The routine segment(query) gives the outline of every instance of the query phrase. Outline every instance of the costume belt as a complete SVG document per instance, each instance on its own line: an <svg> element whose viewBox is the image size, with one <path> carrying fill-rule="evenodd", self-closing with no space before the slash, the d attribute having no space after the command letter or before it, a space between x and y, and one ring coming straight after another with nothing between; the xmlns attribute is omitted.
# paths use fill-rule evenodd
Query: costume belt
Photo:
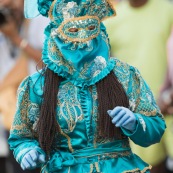
<svg viewBox="0 0 173 173"><path fill-rule="evenodd" d="M113 154L115 159L116 158L120 157L125 156L132 154L129 144L128 140L127 139L125 140L120 140L113 142L112 142L105 144L98 145L97 148L92 147L88 147L84 149L76 150L76 151L72 153L63 151L58 151L52 155L51 159L46 163L42 169L42 172L46 173L47 172L53 172L59 170L60 170L64 167L74 166L78 164L89 164L93 162L97 162L97 161L100 156L101 159L105 155Z"/></svg>

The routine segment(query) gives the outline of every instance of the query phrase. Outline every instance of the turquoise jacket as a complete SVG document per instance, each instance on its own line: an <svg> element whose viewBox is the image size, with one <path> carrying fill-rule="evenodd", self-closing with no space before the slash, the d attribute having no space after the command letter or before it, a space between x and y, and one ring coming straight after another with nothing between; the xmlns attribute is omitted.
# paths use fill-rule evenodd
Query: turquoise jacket
<svg viewBox="0 0 173 173"><path fill-rule="evenodd" d="M61 144L57 140L53 150L52 150L50 159L43 165L37 165L42 167L42 173L90 173L98 172L107 173L115 172L113 173L137 173L139 172L148 173L151 166L142 161L139 157L132 153L129 143L129 138L135 143L143 147L147 147L160 141L166 127L163 117L154 99L150 89L139 73L137 69L127 64L122 62L115 58L111 58L114 62L113 69L115 74L122 85L129 99L130 110L133 111L137 119L137 125L134 133L122 128L122 132L125 136L123 140L101 138L96 141L96 124L98 108L97 92L95 84L88 86L79 86L67 79L65 79L61 82L58 95L57 110L57 120L61 128ZM10 147L14 152L14 156L20 164L24 155L31 150L35 149L40 153L45 154L43 150L41 149L37 140L37 135L34 129L38 121L43 92L44 78L39 72L26 78L21 84L18 90L18 101L17 108L10 134L9 141Z"/></svg>

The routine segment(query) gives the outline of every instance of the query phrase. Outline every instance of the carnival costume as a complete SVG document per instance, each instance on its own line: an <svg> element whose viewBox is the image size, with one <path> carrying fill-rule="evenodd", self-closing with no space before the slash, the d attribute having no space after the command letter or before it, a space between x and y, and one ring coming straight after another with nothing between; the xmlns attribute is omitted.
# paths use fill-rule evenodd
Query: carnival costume
<svg viewBox="0 0 173 173"><path fill-rule="evenodd" d="M45 16L49 16L51 21L45 30L46 37L43 50L42 59L47 68L55 72L55 73L64 78L60 85L58 94L57 113L56 117L61 129L61 142L56 141L48 159L45 163L36 165L42 167L42 173L77 173L101 172L104 173L116 173L149 172L151 166L144 162L131 151L129 144L129 138L137 144L146 147L159 141L165 129L165 123L158 107L148 86L141 76L137 69L114 58L110 58L110 47L105 28L101 21L108 17L114 16L115 12L110 2L103 0L80 0L76 1L64 0L45 1L41 0L36 1L25 0L25 14L29 17L35 17L40 13ZM29 152L34 149L39 153L45 155L39 144L35 130L39 118L43 92L44 76L40 76L45 70L43 70L26 78L19 87L17 109L11 131L9 142L11 149L14 150L14 155L17 161L21 163L24 156ZM133 132L125 128L121 127L123 138L119 139L99 138L97 136L98 96L97 94L96 83L105 78L112 70L118 80L122 85L129 100L129 108L134 114L136 118L136 126ZM78 29L76 32L70 32L70 28Z"/></svg>

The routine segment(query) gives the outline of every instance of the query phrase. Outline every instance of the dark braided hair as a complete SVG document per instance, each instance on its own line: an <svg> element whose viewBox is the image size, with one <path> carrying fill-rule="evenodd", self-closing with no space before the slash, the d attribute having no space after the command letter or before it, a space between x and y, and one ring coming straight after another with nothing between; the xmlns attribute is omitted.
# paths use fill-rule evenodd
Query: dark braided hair
<svg viewBox="0 0 173 173"><path fill-rule="evenodd" d="M62 79L61 77L60 77L52 71L48 69L47 69L45 73L45 82L43 98L39 120L37 126L37 131L40 145L43 150L49 155L56 133L60 134L61 133L59 124L57 123L56 116L57 99L58 91L59 86ZM116 128L112 123L109 115L108 117L107 110L112 109L116 106L121 106L128 107L129 104L128 99L124 90L122 86L117 79L113 71L109 74L109 75L100 81L96 84L97 88L98 98L98 135L104 137L112 138L120 136L120 128Z"/></svg>
<svg viewBox="0 0 173 173"><path fill-rule="evenodd" d="M57 100L57 96L59 88L60 83L62 78L49 69L47 67L45 74L45 82L43 95L43 99L41 107L40 116L37 124L36 131L37 129L38 139L41 147L48 155L50 152L50 150L54 140L56 133L60 134L60 128L57 122L56 117Z"/></svg>
<svg viewBox="0 0 173 173"><path fill-rule="evenodd" d="M111 71L111 73L106 77L100 81L96 84L97 88L98 98L98 114L99 114L98 118L98 122L97 126L98 130L98 136L106 137L111 138L118 137L116 138L121 138L121 135L120 128L116 128L114 124L111 122L112 118L109 116L108 115L107 111L110 110L111 110L117 106L121 106L128 107L129 105L129 101L125 92L122 86L115 75L113 71Z"/></svg>

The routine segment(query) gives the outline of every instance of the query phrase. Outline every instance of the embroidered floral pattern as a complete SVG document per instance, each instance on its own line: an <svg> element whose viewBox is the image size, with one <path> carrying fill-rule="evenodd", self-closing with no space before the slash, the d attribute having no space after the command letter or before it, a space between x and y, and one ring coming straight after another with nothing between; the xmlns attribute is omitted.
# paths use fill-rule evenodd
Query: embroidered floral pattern
<svg viewBox="0 0 173 173"><path fill-rule="evenodd" d="M75 69L72 67L74 66L69 63L71 62L65 61L65 60L58 48L54 40L52 39L51 38L48 44L49 45L48 47L49 51L49 55L47 56L49 56L49 60L53 63L54 63L59 66L62 66L67 69L65 70L68 71L69 75L70 74L74 73ZM54 33L55 35L55 32Z"/></svg>
<svg viewBox="0 0 173 173"><path fill-rule="evenodd" d="M140 124L142 125L143 129L143 131L146 131L146 124L144 120L141 116L138 116Z"/></svg>
<svg viewBox="0 0 173 173"><path fill-rule="evenodd" d="M33 125L33 127L32 127L34 131L36 128L36 127L39 117L40 113L40 109L39 105L35 103L31 103L28 108L28 117L31 122Z"/></svg>
<svg viewBox="0 0 173 173"><path fill-rule="evenodd" d="M57 113L59 124L62 125L61 127L64 133L68 133L73 131L76 126L77 122L79 121L83 121L83 113L81 108L80 103L77 97L77 88L69 82L64 85L60 87L58 95L58 113Z"/></svg>
<svg viewBox="0 0 173 173"><path fill-rule="evenodd" d="M160 112L160 110L156 104L155 100L152 93L150 89L142 78L139 72L136 68L130 66L124 63L119 61L120 60L115 59L116 63L116 67L114 70L115 74L118 78L120 82L123 86L129 98L129 108L134 112L142 114L148 116L152 116L157 115L162 116L162 114ZM130 77L131 74L131 79ZM130 84L130 88L129 86Z"/></svg>
<svg viewBox="0 0 173 173"><path fill-rule="evenodd" d="M136 107L136 104L134 99L130 100L129 101L129 107L131 111L134 111Z"/></svg>
<svg viewBox="0 0 173 173"><path fill-rule="evenodd" d="M87 79L93 78L97 76L105 67L106 69L107 63L104 57L100 56L97 56L94 60L89 63L85 63L83 68L80 73L80 78Z"/></svg>
<svg viewBox="0 0 173 173"><path fill-rule="evenodd" d="M101 56L97 56L94 60L94 65L92 67L91 72L91 76L95 77L97 75L106 67L107 63L105 59L106 58L104 58Z"/></svg>
<svg viewBox="0 0 173 173"><path fill-rule="evenodd" d="M76 41L81 42L85 42L90 40L96 37L97 37L100 32L100 23L98 18L94 16L84 16L86 17L72 18L74 19L65 20L60 26L57 30L60 35L65 39L69 41L76 42ZM75 32L71 32L70 30L71 28L75 28L76 30ZM93 29L89 29L92 25Z"/></svg>
<svg viewBox="0 0 173 173"><path fill-rule="evenodd" d="M13 134L20 136L28 137L32 137L33 136L32 131L32 125L28 118L28 108L31 103L29 97L29 80L30 79L26 78L23 83L23 85L19 87L18 91L18 95L17 108L17 112L16 112L14 120L12 126L11 130Z"/></svg>
<svg viewBox="0 0 173 173"><path fill-rule="evenodd" d="M76 2L72 1L73 2L68 2L65 7L62 8L63 17L65 20L70 18L74 18L77 13L79 8ZM57 12L59 12L59 9L57 9Z"/></svg>
<svg viewBox="0 0 173 173"><path fill-rule="evenodd" d="M110 0L103 0L97 1L91 0L87 0L80 2L78 2L78 5L75 1L67 2L66 4L65 0L58 1L54 0L54 1L51 6L49 12L49 17L55 24L59 26L62 22L70 18L71 19L81 16L97 16L101 22L103 20L106 18L117 15L114 9L112 4L111 4ZM86 10L83 10L84 9Z"/></svg>

